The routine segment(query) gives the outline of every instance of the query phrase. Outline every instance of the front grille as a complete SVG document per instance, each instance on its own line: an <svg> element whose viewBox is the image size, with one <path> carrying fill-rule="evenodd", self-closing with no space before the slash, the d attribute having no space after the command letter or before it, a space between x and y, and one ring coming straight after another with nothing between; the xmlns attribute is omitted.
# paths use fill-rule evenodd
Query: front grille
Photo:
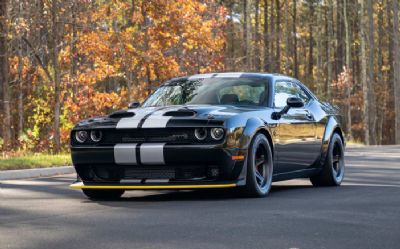
<svg viewBox="0 0 400 249"><path fill-rule="evenodd" d="M142 129L138 129L114 130L103 130L103 138L100 144L104 145L122 143L151 143L162 142L172 144L196 144L203 143L211 144L221 142L219 141L215 141L208 137L208 138L202 141L197 140L194 135L194 128L150 128Z"/></svg>
<svg viewBox="0 0 400 249"><path fill-rule="evenodd" d="M88 167L84 165L85 166L77 166L76 169L81 179L87 182L118 182L123 179L157 179L182 180L205 179L211 180L218 178L220 174L218 166L196 166L198 165L180 167L182 166L127 166L105 165L97 165Z"/></svg>
<svg viewBox="0 0 400 249"><path fill-rule="evenodd" d="M171 168L172 169L126 169L125 171L124 178L127 179L171 179L175 178L175 169Z"/></svg>
<svg viewBox="0 0 400 249"><path fill-rule="evenodd" d="M129 168L125 167L124 179L171 179L180 180L198 178L205 178L207 175L207 167L202 166L170 167L163 166L161 167L149 167Z"/></svg>

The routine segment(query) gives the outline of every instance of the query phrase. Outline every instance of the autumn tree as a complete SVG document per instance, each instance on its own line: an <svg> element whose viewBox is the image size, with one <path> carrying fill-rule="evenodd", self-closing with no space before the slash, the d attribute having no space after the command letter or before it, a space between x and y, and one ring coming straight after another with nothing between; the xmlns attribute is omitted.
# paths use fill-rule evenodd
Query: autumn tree
<svg viewBox="0 0 400 249"><path fill-rule="evenodd" d="M398 1L394 0L329 0L325 1L313 0L300 1L280 0L204 0L177 1L173 0L117 0L113 1L75 0L68 1L20 0L0 0L0 94L1 98L0 141L3 151L50 151L57 152L68 148L69 131L77 121L88 117L102 115L127 106L128 102L135 100L141 101L160 84L169 78L193 74L228 70L233 71L260 71L285 74L297 78L314 91L322 101L328 101L339 107L342 112L347 138L371 144L400 143L400 92L399 24Z"/></svg>
<svg viewBox="0 0 400 249"><path fill-rule="evenodd" d="M400 51L399 42L399 22L398 1L396 0L392 0L393 16L393 66L394 82L394 86L395 92L394 90L395 110L395 143L400 145L400 54L399 49Z"/></svg>
<svg viewBox="0 0 400 249"><path fill-rule="evenodd" d="M0 80L2 91L2 103L3 111L2 120L3 118L2 126L3 148L8 149L11 144L11 119L10 94L9 77L8 46L8 18L7 20L8 12L8 0L1 0L0 3Z"/></svg>

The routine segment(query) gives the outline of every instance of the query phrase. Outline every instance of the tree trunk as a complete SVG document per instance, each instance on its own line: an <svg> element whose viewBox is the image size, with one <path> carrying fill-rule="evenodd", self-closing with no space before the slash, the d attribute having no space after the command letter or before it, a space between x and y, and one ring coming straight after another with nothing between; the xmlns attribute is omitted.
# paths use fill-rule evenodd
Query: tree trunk
<svg viewBox="0 0 400 249"><path fill-rule="evenodd" d="M233 16L234 0L231 0L230 3L229 9L230 19L230 35L229 33L230 41L230 62L230 66L232 71L235 71L235 26Z"/></svg>
<svg viewBox="0 0 400 249"><path fill-rule="evenodd" d="M350 32L349 17L347 9L348 8L348 4L347 0L343 0L343 17L345 29L345 67L351 76L352 72L351 67L352 69L351 60L351 43ZM346 129L347 137L349 140L353 140L351 127L352 125L351 108L350 97L351 99L352 86L351 82L346 82L348 83L345 93L346 91L346 115L345 113L346 121Z"/></svg>
<svg viewBox="0 0 400 249"><path fill-rule="evenodd" d="M398 14L399 16L398 9L398 0L393 0L393 6L392 4L393 14L393 63L394 85L394 92L395 114L395 144L400 144L400 58L399 49L400 51L399 42L399 21Z"/></svg>
<svg viewBox="0 0 400 249"><path fill-rule="evenodd" d="M255 0L255 23L254 38L255 42L254 51L254 63L255 71L259 72L261 69L260 51L259 46L260 41L259 28L259 6L260 0Z"/></svg>
<svg viewBox="0 0 400 249"><path fill-rule="evenodd" d="M380 6L378 14L378 52L377 57L378 55L377 61L378 65L377 76L377 85L380 89L377 89L382 97L380 99L380 104L376 106L377 117L376 130L375 135L376 133L376 143L381 146L382 142L382 134L383 122L385 114L385 107L387 90L386 87L386 83L383 77L382 71L383 65L383 50L384 46L383 43L384 33L383 29L384 25L383 14L383 1L380 1Z"/></svg>
<svg viewBox="0 0 400 249"><path fill-rule="evenodd" d="M317 15L317 23L320 25L317 25L316 44L317 42L317 52L316 73L316 77L317 95L322 95L323 84L320 84L325 80L324 76L323 63L323 53L324 55L323 48L323 39L324 35L323 30L323 25L322 8L320 4L318 4L316 9Z"/></svg>
<svg viewBox="0 0 400 249"><path fill-rule="evenodd" d="M333 5L332 0L328 0L327 13L327 18L326 16L327 24L327 39L328 37L327 46L327 80L326 91L328 100L331 100L331 86L333 78L333 67L332 63L333 53L332 49L333 45L332 43L333 39L333 13L332 8L333 10Z"/></svg>
<svg viewBox="0 0 400 249"><path fill-rule="evenodd" d="M363 100L363 114L364 132L364 136L365 144L368 145L370 144L369 120L369 109L370 111L369 104L368 94L369 88L368 90L367 67L366 44L366 29L365 31L366 23L366 18L364 12L364 0L359 0L360 4L360 8L359 12L360 18L359 17L360 23L360 39L361 61L361 67L360 74L361 72L360 79L362 84Z"/></svg>
<svg viewBox="0 0 400 249"><path fill-rule="evenodd" d="M290 42L290 36L289 17L289 2L290 1L286 0L284 2L285 7L284 9L285 15L284 13L285 31L285 57L286 55L285 62L285 74L289 74L290 66L290 59L289 61L290 55L290 46L289 48Z"/></svg>
<svg viewBox="0 0 400 249"><path fill-rule="evenodd" d="M7 35L8 35L7 12L7 4L8 0L0 0L0 82L2 86L2 90L3 96L2 95L3 109L3 130L3 150L5 151L11 148L12 141L11 138L11 122L10 99L9 72L8 52L9 46Z"/></svg>
<svg viewBox="0 0 400 249"><path fill-rule="evenodd" d="M248 2L247 0L243 0L243 39L244 59L244 63L246 68L248 64L248 59L251 59L247 57L248 53L247 41L247 37L248 29L247 31L248 25L247 26L248 19L247 21L248 15L247 11L248 9L247 4L248 6Z"/></svg>
<svg viewBox="0 0 400 249"><path fill-rule="evenodd" d="M393 65L394 59L393 55L394 51L393 47L394 41L392 36L393 26L393 22L390 20L393 20L392 3L393 0L386 0L386 14L387 26L385 30L390 30L390 34L386 32L388 43L386 48L388 52L388 65L391 69L386 71L387 73L387 97L385 105L389 112L393 112L395 108L394 101L390 101L394 98L394 74ZM392 128L395 133L395 127L394 129L395 121L395 114L391 118L389 115L385 115L384 123L383 125L384 127L383 138L387 144L391 144L395 143L395 134L391 134L390 132L386 132Z"/></svg>
<svg viewBox="0 0 400 249"><path fill-rule="evenodd" d="M149 34L148 29L149 25L149 18L147 14L146 4L144 0L141 5L141 12L144 22L144 30L141 31L144 32L144 41L143 48L144 46L144 51L148 51L150 46L149 42L150 42ZM145 58L144 63L146 71L147 91L147 95L151 94L152 90L151 72L150 69L149 62L147 58Z"/></svg>
<svg viewBox="0 0 400 249"><path fill-rule="evenodd" d="M293 67L294 73L294 77L297 78L298 78L298 67L297 48L297 33L296 26L297 6L297 1L295 0L293 0L293 4L292 2L293 8L293 21L292 25L293 39L293 46L294 64L294 69Z"/></svg>
<svg viewBox="0 0 400 249"><path fill-rule="evenodd" d="M269 35L268 16L268 0L264 0L264 31L263 29L264 37L264 70L265 72L269 72L270 70L270 61L269 44Z"/></svg>
<svg viewBox="0 0 400 249"><path fill-rule="evenodd" d="M19 89L18 96L18 125L17 129L18 133L18 137L19 137L23 134L24 116L24 107L23 103L24 91L22 75L23 66L22 41L21 37L18 37L18 60L17 73ZM22 12L22 2L18 2L18 24L23 17Z"/></svg>
<svg viewBox="0 0 400 249"><path fill-rule="evenodd" d="M276 63L275 69L276 73L280 73L281 71L281 63L280 65L281 57L280 45L281 41L281 30L280 26L281 24L280 7L281 9L280 1L278 0L276 0L276 30L275 34L276 48L276 55L275 59Z"/></svg>
<svg viewBox="0 0 400 249"><path fill-rule="evenodd" d="M336 10L336 49L334 65L335 65L335 75L334 79L337 80L338 75L342 72L343 68L343 23L342 18L343 20L341 9L342 11L342 1L344 0L337 0L336 3L337 3Z"/></svg>
<svg viewBox="0 0 400 249"><path fill-rule="evenodd" d="M48 28L49 28L47 22L46 24L42 25L44 24L39 25L39 38L38 36L39 44L39 49L38 54L40 59L43 63L44 65L48 65L49 60L50 60L46 50L44 46L48 45L48 39L50 36ZM44 0L39 0L39 6L38 21L46 20L45 13L47 10L46 6L45 8Z"/></svg>
<svg viewBox="0 0 400 249"><path fill-rule="evenodd" d="M309 13L309 17L311 18L309 24L309 46L308 53L309 51L308 58L307 77L309 77L311 83L313 80L313 49L314 45L313 38L313 31L314 21L313 23L314 17L314 7L312 2L311 1L309 8L310 6ZM314 83L312 89L315 90Z"/></svg>
<svg viewBox="0 0 400 249"><path fill-rule="evenodd" d="M246 41L245 39L246 45L246 65L247 71L251 71L252 69L252 35L251 28L252 28L250 12L251 12L251 0L245 0L246 4L246 16L247 14L246 20L247 18L246 25Z"/></svg>
<svg viewBox="0 0 400 249"><path fill-rule="evenodd" d="M276 68L275 67L276 63L276 59L275 55L276 55L274 48L274 41L276 37L275 23L274 16L274 1L272 0L270 2L270 34L269 38L270 44L269 42L270 48L270 68L272 73L275 73Z"/></svg>
<svg viewBox="0 0 400 249"><path fill-rule="evenodd" d="M373 9L373 5L372 0L368 0L367 3L368 25L368 40L367 38L369 50L368 63L369 61L368 70L368 80L367 80L369 108L369 122L370 144L376 145L376 136L370 134L375 134L376 130L376 110L375 89L374 80L375 82L374 73L374 51L375 47L374 42L374 28Z"/></svg>
<svg viewBox="0 0 400 249"><path fill-rule="evenodd" d="M19 39L18 44L18 65L17 69L19 90L18 95L18 137L22 135L23 134L24 116L24 103L23 105L24 91L22 74L23 66L22 45L22 39Z"/></svg>
<svg viewBox="0 0 400 249"><path fill-rule="evenodd" d="M74 103L77 103L78 87L78 83L76 78L77 58L77 50L76 46L77 38L76 17L77 8L75 0L74 2L73 0L71 8L72 26L72 34L70 46L71 46L70 57L71 64L70 69L70 78L73 89L73 99Z"/></svg>
<svg viewBox="0 0 400 249"><path fill-rule="evenodd" d="M58 29L58 17L57 19L58 11L58 0L53 0L51 6L52 28L52 39L51 43L52 49L52 62L54 69L54 96L55 100L54 109L54 138L53 136L54 144L54 152L56 153L60 152L61 148L60 133L60 113L61 109L60 96L60 86L61 80L60 69L58 61L58 50L59 52L58 43L58 36L60 31Z"/></svg>

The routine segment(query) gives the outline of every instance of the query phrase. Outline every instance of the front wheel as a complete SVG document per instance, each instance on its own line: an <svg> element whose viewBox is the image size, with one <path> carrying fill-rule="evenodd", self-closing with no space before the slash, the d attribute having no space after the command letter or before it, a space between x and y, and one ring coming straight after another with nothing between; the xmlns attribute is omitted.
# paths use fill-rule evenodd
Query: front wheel
<svg viewBox="0 0 400 249"><path fill-rule="evenodd" d="M104 189L106 190L100 189L101 190L95 189L82 189L83 193L89 198L95 200L116 200L120 198L123 194L126 191L119 189Z"/></svg>
<svg viewBox="0 0 400 249"><path fill-rule="evenodd" d="M244 187L244 191L245 195L253 197L261 197L265 196L269 193L271 186L272 182L273 166L273 160L271 148L270 144L267 138L263 134L259 133L253 139L249 148L247 158L247 171L246 186Z"/></svg>
<svg viewBox="0 0 400 249"><path fill-rule="evenodd" d="M310 179L313 186L339 186L344 178L345 167L344 154L344 147L342 139L338 133L333 133L328 149L326 159L321 171L320 174L311 177Z"/></svg>

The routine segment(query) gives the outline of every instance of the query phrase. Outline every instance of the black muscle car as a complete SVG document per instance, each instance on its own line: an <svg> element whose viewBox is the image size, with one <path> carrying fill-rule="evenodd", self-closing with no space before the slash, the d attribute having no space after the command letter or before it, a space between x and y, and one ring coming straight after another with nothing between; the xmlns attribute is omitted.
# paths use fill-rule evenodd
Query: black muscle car
<svg viewBox="0 0 400 249"><path fill-rule="evenodd" d="M162 85L142 103L132 103L127 110L118 111L104 117L93 118L82 121L75 126L71 133L71 150L73 163L78 175L78 181L70 186L81 190L91 199L119 198L125 190L164 189L236 188L249 196L264 196L269 192L272 182L297 178L310 178L313 186L337 186L341 184L345 172L344 151L345 144L338 111L333 105L319 101L315 95L296 79L277 74L251 73L212 73L172 79Z"/></svg>

